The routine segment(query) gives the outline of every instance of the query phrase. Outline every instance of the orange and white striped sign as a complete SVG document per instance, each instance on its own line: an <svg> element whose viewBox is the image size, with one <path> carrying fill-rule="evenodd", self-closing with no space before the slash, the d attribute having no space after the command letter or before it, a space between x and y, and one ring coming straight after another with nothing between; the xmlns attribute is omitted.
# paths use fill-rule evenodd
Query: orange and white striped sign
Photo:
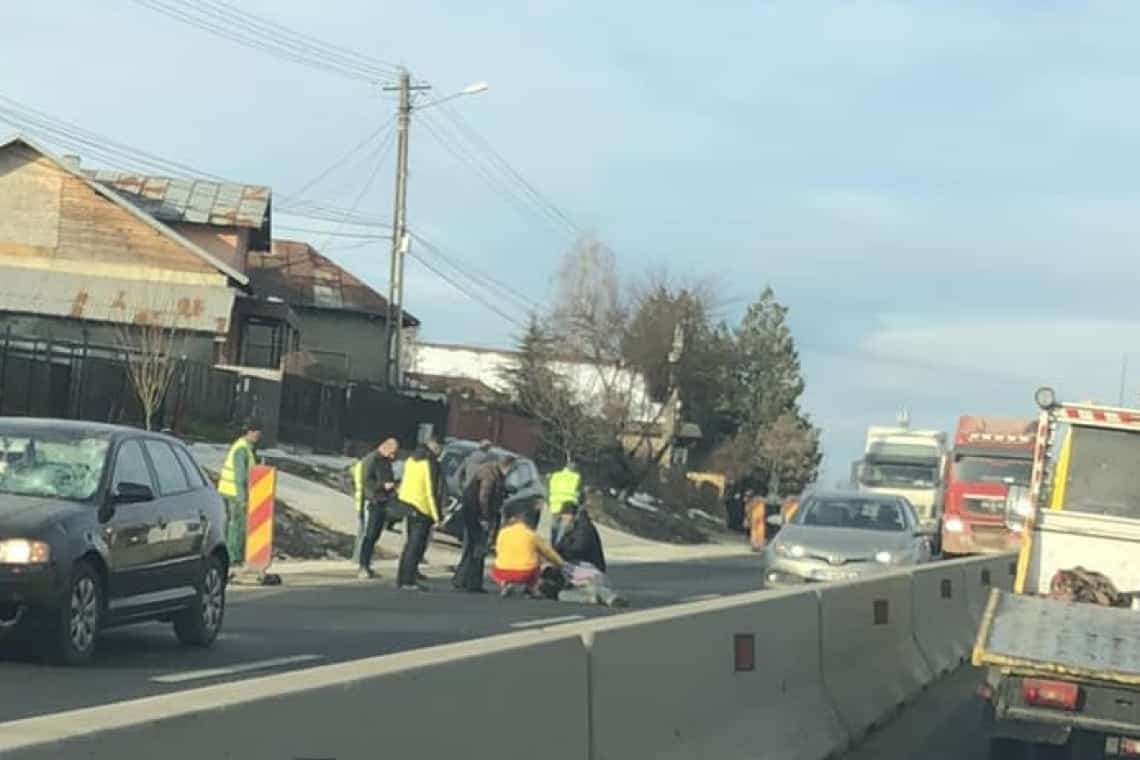
<svg viewBox="0 0 1140 760"><path fill-rule="evenodd" d="M264 571L272 562L273 523L276 477L276 468L257 464L251 469L249 483L249 498L247 508L247 532L245 555L245 565L247 569L255 571Z"/></svg>

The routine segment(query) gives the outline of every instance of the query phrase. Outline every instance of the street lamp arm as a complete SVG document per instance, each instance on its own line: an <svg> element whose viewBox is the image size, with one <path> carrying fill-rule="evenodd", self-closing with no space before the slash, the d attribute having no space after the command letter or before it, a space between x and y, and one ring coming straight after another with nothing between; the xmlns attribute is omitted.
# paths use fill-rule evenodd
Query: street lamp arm
<svg viewBox="0 0 1140 760"><path fill-rule="evenodd" d="M489 89L489 84L485 82L476 82L458 92L415 106L415 110L421 110L439 105L446 102L459 98L479 94L485 92Z"/></svg>

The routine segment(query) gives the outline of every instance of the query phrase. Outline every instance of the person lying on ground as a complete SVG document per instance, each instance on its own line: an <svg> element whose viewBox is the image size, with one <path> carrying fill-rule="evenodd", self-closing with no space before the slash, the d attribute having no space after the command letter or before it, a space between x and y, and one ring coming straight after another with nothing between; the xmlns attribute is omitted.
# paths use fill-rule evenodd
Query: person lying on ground
<svg viewBox="0 0 1140 760"><path fill-rule="evenodd" d="M500 529L496 542L496 554L491 573L492 579L499 585L502 596L509 597L518 594L533 594L540 578L543 559L552 566L561 569L564 564L562 557L530 527L528 510L534 507L530 502L513 504L504 517L506 524Z"/></svg>

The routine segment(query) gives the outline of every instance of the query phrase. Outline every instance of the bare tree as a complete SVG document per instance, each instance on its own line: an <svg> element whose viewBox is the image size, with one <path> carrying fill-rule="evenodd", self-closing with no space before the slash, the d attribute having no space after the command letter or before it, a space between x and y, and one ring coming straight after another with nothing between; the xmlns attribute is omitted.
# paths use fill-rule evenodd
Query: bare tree
<svg viewBox="0 0 1140 760"><path fill-rule="evenodd" d="M143 309L136 313L132 324L121 326L117 332L118 342L124 353L128 375L143 412L146 430L152 429L154 417L161 405L175 374L184 343L184 337L180 327L183 312L177 308Z"/></svg>

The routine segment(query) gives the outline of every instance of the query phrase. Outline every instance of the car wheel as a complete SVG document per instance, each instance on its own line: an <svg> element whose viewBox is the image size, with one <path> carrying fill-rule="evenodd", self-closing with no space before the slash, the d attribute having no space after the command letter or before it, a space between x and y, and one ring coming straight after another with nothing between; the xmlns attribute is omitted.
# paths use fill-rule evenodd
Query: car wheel
<svg viewBox="0 0 1140 760"><path fill-rule="evenodd" d="M87 561L79 561L73 567L69 587L60 609L50 643L50 655L52 660L63 665L75 666L89 663L93 657L104 608L104 591L101 579L94 567Z"/></svg>
<svg viewBox="0 0 1140 760"><path fill-rule="evenodd" d="M198 593L193 602L187 609L174 616L173 623L177 639L186 646L207 647L213 644L221 629L224 617L225 605L226 576L223 563L216 557L211 556L205 560L198 586Z"/></svg>

